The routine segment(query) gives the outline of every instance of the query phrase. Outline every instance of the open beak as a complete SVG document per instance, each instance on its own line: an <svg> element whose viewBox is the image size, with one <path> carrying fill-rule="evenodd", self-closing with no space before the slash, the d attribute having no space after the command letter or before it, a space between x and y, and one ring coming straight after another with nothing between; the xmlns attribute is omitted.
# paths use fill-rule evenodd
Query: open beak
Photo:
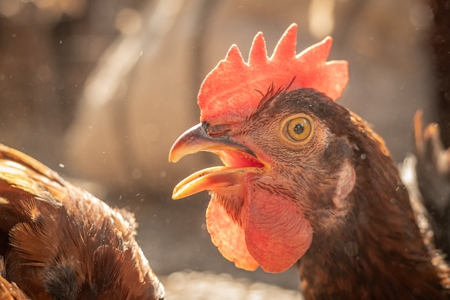
<svg viewBox="0 0 450 300"><path fill-rule="evenodd" d="M264 172L265 168L263 164L250 149L234 141L225 133L218 135L211 136L208 132L208 123L201 123L188 130L179 137L171 148L169 155L169 162L176 162L186 155L196 153L200 151L207 151L217 154L226 165L204 169L191 175L180 182L174 189L172 197L175 200L183 198L205 190L215 191L219 189L242 184L242 177L248 172L259 173Z"/></svg>

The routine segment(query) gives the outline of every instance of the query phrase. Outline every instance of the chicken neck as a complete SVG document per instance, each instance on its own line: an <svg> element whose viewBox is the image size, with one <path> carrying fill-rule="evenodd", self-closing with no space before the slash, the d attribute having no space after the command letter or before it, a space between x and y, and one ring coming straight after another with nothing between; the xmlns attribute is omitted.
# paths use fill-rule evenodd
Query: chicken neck
<svg viewBox="0 0 450 300"><path fill-rule="evenodd" d="M406 188L401 181L396 167L379 139L371 135L355 140L356 149L353 162L356 174L356 181L354 189L347 197L350 209L344 213L337 213L333 221L316 227L311 247L298 263L302 289L306 299L449 299L441 284L441 280L448 277L448 269L441 255L430 245L426 244L418 227Z"/></svg>

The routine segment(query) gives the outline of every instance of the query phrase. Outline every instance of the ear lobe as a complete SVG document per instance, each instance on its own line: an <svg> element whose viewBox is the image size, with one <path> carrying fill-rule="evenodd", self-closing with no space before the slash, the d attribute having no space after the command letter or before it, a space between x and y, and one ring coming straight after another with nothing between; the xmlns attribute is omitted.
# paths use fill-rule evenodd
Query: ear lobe
<svg viewBox="0 0 450 300"><path fill-rule="evenodd" d="M338 179L335 192L334 193L332 201L338 209L345 207L347 205L346 198L353 189L355 183L356 177L354 168L348 160L346 160L341 167L338 173Z"/></svg>

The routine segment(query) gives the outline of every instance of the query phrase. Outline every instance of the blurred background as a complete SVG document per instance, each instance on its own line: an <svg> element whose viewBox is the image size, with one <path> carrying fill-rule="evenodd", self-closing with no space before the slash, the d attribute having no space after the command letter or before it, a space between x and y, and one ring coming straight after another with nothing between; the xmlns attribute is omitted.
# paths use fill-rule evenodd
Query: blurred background
<svg viewBox="0 0 450 300"><path fill-rule="evenodd" d="M446 121L438 95L433 45L436 41L432 6L426 0L313 0L309 1L227 0L0 0L0 142L29 154L88 190L111 205L126 208L135 214L139 225L138 240L155 272L165 281L169 299L191 295L191 299L219 299L219 289L234 293L232 299L274 299L265 286L251 283L262 282L283 288L286 295L277 299L298 299L298 277L294 269L278 275L239 270L221 256L211 242L205 227L205 212L209 198L206 192L180 201L171 201L171 191L176 183L191 173L214 163L214 157L200 154L184 159L175 165L167 163L167 155L171 145L182 132L198 122L199 111L195 101L198 89L205 75L224 57L231 44L236 43L246 58L253 38L258 31L264 31L269 55L287 27L294 22L299 24L298 52L329 35L335 40L329 59L344 59L350 62L350 82L339 102L367 120L384 139L397 163L412 149L412 116L417 109L423 109L427 120Z"/></svg>

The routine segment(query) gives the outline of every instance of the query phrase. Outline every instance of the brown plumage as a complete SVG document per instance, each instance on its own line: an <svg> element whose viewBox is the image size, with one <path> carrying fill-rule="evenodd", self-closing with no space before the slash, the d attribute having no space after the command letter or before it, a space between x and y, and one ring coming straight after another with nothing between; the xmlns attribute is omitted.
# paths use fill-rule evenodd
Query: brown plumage
<svg viewBox="0 0 450 300"><path fill-rule="evenodd" d="M399 177L397 169L382 141L363 120L320 95L305 96L305 91L295 91L284 101L297 104L295 108L284 104L284 110L291 112L296 110L304 111L315 116L329 130L326 149L322 151L316 168L325 170L317 181L321 182L332 174L336 174L344 161L349 161L354 169L356 181L353 189L345 200L345 207L336 209L327 199L333 199L333 188L327 196L318 193L336 185L331 182L316 191L316 195L309 198L315 200L324 199L325 205L311 203L311 220L315 233L310 249L298 263L299 271L302 281L301 285L306 297L312 299L333 296L356 298L387 299L447 299L450 274L448 267L428 239L426 244L418 227L408 194ZM283 110L280 104L273 104L278 109Z"/></svg>
<svg viewBox="0 0 450 300"><path fill-rule="evenodd" d="M4 259L4 277L0 286L5 286L8 280L13 286L17 285L30 299L163 299L164 291L135 240L136 226L134 218L130 213L111 208L87 192L62 179L59 175L35 160L13 149L0 145L0 254Z"/></svg>
<svg viewBox="0 0 450 300"><path fill-rule="evenodd" d="M280 273L279 262L285 260L290 250L305 247L291 264L298 260L297 265L301 279L301 289L307 299L448 299L450 272L439 251L435 250L431 238L424 239L423 233L427 230L426 226L421 230L417 224L407 191L400 179L398 171L382 141L363 120L331 100L325 95L312 89L273 92L272 88L251 115L240 122L229 124L211 125L206 122L184 134L173 147L171 157L174 162L186 154L201 151L210 151L219 155L225 163L225 167L201 172L188 178L177 187L176 192L186 195L204 190L210 190L213 198L207 213L207 224L214 224L217 214L211 213L217 202L226 211L219 217L232 219L242 231L244 236L242 243L233 246L241 253L246 251L264 270ZM248 269L255 268L241 263L242 257L222 245L232 245L232 237L211 230L217 228L210 225L213 241L225 256ZM306 138L293 140L289 119L307 118L312 128ZM290 214L278 214L284 206L294 204L297 209ZM292 244L298 237L306 243ZM305 226L295 226L306 223L311 227L311 231ZM282 239L282 235L290 235L290 239ZM272 251L278 247L286 251ZM233 227L223 227L225 232ZM271 212L277 213L272 219Z"/></svg>
<svg viewBox="0 0 450 300"><path fill-rule="evenodd" d="M23 292L20 288L18 288L16 284L8 282L9 281L4 278L5 274L5 268L4 261L2 258L0 261L0 300L24 300L29 299Z"/></svg>

